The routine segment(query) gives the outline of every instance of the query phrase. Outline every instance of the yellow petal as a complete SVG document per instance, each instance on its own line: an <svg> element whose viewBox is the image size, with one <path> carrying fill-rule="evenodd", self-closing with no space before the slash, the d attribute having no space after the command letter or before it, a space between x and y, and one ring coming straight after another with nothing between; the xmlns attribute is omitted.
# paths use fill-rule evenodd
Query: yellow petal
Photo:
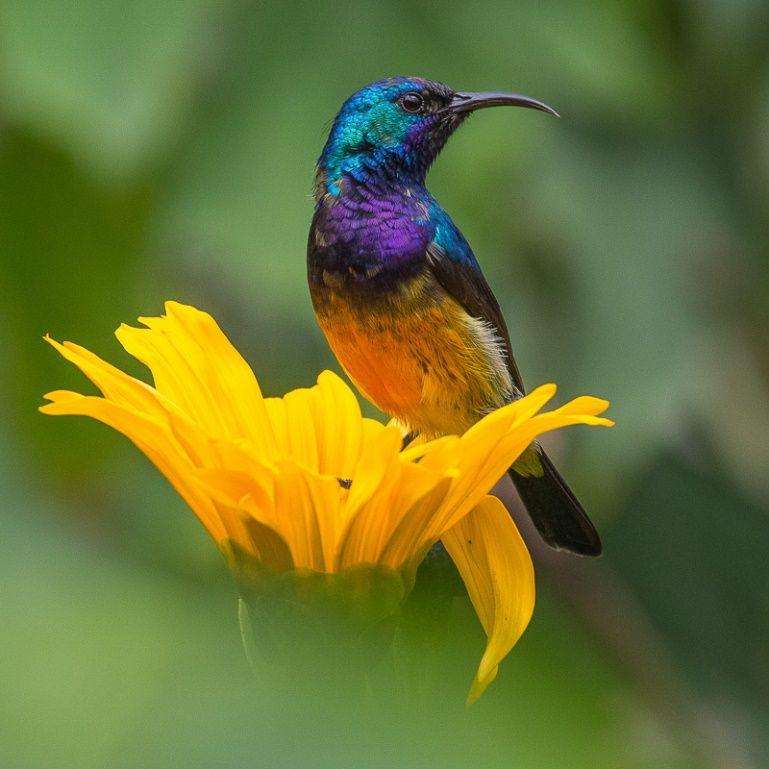
<svg viewBox="0 0 769 769"><path fill-rule="evenodd" d="M305 568L321 572L332 570L343 499L347 492L339 484L336 478L318 475L287 461L281 464L275 478L275 488L276 530L287 543L297 568Z"/></svg>
<svg viewBox="0 0 769 769"><path fill-rule="evenodd" d="M458 437L453 435L447 435L435 439L422 441L416 438L406 449L402 450L400 456L402 461L415 462L421 459L428 454L434 457L448 446L458 442ZM438 461L444 461L443 458Z"/></svg>
<svg viewBox="0 0 769 769"><path fill-rule="evenodd" d="M521 426L511 438L524 443L524 448L539 436L547 432L573 425L604 426L609 427L614 425L613 420L590 414L572 414L568 412L554 411L537 415Z"/></svg>
<svg viewBox="0 0 769 769"><path fill-rule="evenodd" d="M275 435L278 447L283 456L315 472L340 478L350 478L361 451L363 427L359 404L349 387L336 375L329 371L324 371L319 375L317 385L310 388L300 388L290 392L282 398L270 398L265 400L266 410Z"/></svg>
<svg viewBox="0 0 769 769"><path fill-rule="evenodd" d="M234 439L245 437L255 445L260 452L273 453L274 443L259 386L250 367L229 341L211 316L194 308L174 302L166 302L166 316L139 319L148 327L143 329L122 325L115 334L127 351L150 368L157 390L173 402L194 422L212 436Z"/></svg>
<svg viewBox="0 0 769 769"><path fill-rule="evenodd" d="M469 443L488 443L499 439L513 429L524 423L540 410L555 394L557 389L555 384L546 384L538 387L529 394L488 414L467 430L462 437L463 441Z"/></svg>
<svg viewBox="0 0 769 769"><path fill-rule="evenodd" d="M286 457L310 470L317 472L319 468L318 455L318 437L316 433L316 424L313 416L317 394L314 388L299 388L288 393L282 398L287 440L289 451Z"/></svg>
<svg viewBox="0 0 769 769"><path fill-rule="evenodd" d="M338 376L330 371L323 371L318 378L318 397L315 416L316 433L318 444L319 472L341 478L351 478L362 448L363 432L362 419L359 402L349 386Z"/></svg>
<svg viewBox="0 0 769 769"><path fill-rule="evenodd" d="M396 471L402 439L398 428L394 426L383 426L371 420L364 420L362 424L362 445L359 456L350 477L354 478L345 507L345 516L348 520L354 516L359 508L375 494L386 479L392 479Z"/></svg>
<svg viewBox="0 0 769 769"><path fill-rule="evenodd" d="M545 432L575 424L610 426L612 421L595 415L608 407L608 402L595 398L584 397L576 400L583 413L577 413L573 403L568 403L560 409L531 416L530 406L527 410L529 416L521 422L515 403L504 407L482 419L461 437L463 452L457 463L458 475L441 510L437 512L431 524L431 535L440 536L478 503L537 436ZM548 392L546 385L534 392L542 397Z"/></svg>
<svg viewBox="0 0 769 769"><path fill-rule="evenodd" d="M288 546L282 538L271 528L252 518L247 517L239 518L232 510L232 519L240 521L244 533L240 540L231 538L223 540L218 544L237 580L245 584L254 579L259 579L264 573L264 568L276 574L295 568ZM248 542L245 548L241 542Z"/></svg>
<svg viewBox="0 0 769 769"><path fill-rule="evenodd" d="M204 468L194 472L194 477L202 487L218 504L239 511L239 517L251 518L274 529L278 529L279 525L275 509L274 474L267 472L260 476L254 473L246 473L236 470L216 468Z"/></svg>
<svg viewBox="0 0 769 769"><path fill-rule="evenodd" d="M573 399L554 411L558 413L569 414L595 415L602 413L610 406L610 401L592 396L580 396Z"/></svg>
<svg viewBox="0 0 769 769"><path fill-rule="evenodd" d="M79 368L96 386L106 398L139 412L157 416L164 413L169 405L151 388L141 381L131 377L84 348L71 342L60 343L47 336L43 338L67 360ZM46 396L49 400L53 393Z"/></svg>
<svg viewBox="0 0 769 769"><path fill-rule="evenodd" d="M254 452L253 447L247 441L239 442L213 439L209 441L211 452L212 461L200 464L204 466L225 468L261 478L265 472L269 471L274 474L276 470L275 464L260 457Z"/></svg>
<svg viewBox="0 0 769 769"><path fill-rule="evenodd" d="M276 453L280 458L287 458L291 456L291 428L288 421L286 406L284 398L271 397L264 399L265 412L274 436Z"/></svg>
<svg viewBox="0 0 769 769"><path fill-rule="evenodd" d="M435 541L430 534L425 522L431 518L435 510L440 507L450 487L453 477L451 473L438 474L413 466L424 474L416 480L409 480L401 491L395 500L395 509L398 514L384 533L388 537L379 547L379 560L394 569L399 569L416 559L420 560Z"/></svg>
<svg viewBox="0 0 769 769"><path fill-rule="evenodd" d="M65 414L91 416L127 436L156 466L198 516L216 542L228 536L228 530L217 508L212 501L191 478L193 467L188 457L169 429L167 424L150 416L133 411L129 408L96 396L84 396L63 391L48 394L52 402L41 407L43 413L57 415Z"/></svg>
<svg viewBox="0 0 769 769"><path fill-rule="evenodd" d="M497 498L489 496L444 535L442 541L457 567L467 588L469 596L488 638L487 645L468 696L468 705L478 699L497 674L499 665L521 636L532 616L535 599L535 587L533 566L527 549L507 510Z"/></svg>
<svg viewBox="0 0 769 769"><path fill-rule="evenodd" d="M347 493L334 478L321 476L286 460L279 462L275 470L254 467L248 473L222 468L198 470L195 474L198 482L219 504L233 509L245 521L253 520L275 532L287 546L295 567L331 572L335 554L338 530L342 516L340 512L343 496Z"/></svg>
<svg viewBox="0 0 769 769"><path fill-rule="evenodd" d="M444 474L427 469L415 464L402 464L395 461L375 494L359 508L351 520L340 542L337 564L338 569L357 563L379 563L398 570L424 548L424 523L440 504L445 496L451 479Z"/></svg>

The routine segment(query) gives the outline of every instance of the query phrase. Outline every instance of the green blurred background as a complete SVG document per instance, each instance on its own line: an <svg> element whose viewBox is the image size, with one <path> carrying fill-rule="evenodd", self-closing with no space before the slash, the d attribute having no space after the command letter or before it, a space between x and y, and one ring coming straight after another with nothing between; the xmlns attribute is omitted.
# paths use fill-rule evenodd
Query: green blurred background
<svg viewBox="0 0 769 769"><path fill-rule="evenodd" d="M3 501L0 564L0 767L14 769L125 767L521 767L525 769L759 768L769 765L769 209L769 10L765 0L665 0L414 3L405 1L264 3L217 0L5 0L0 5L0 481ZM170 297L211 310L273 395L310 382L320 369L336 365L313 319L304 276L313 166L340 101L367 81L399 73L426 75L471 90L516 89L555 105L563 119L501 109L477 116L452 140L431 175L431 188L466 233L500 299L527 383L557 381L563 398L585 393L609 397L618 426L612 431L573 431L552 449L604 534L606 555L597 563L547 553L532 539L540 594L534 621L485 697L468 712L461 705L484 640L466 601L456 600L452 641L437 657L445 663L445 688L419 718L339 725L329 711L309 719L250 680L235 623L234 592L221 559L192 515L139 453L100 424L38 415L42 392L62 387L83 388L83 379L40 340L43 333L77 341L142 377L111 335L120 322L159 312Z"/></svg>

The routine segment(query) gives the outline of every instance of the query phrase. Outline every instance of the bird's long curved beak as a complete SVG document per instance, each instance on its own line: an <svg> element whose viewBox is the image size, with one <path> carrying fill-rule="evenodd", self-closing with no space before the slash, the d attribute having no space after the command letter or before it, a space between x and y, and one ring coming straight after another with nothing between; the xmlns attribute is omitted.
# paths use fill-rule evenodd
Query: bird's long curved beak
<svg viewBox="0 0 769 769"><path fill-rule="evenodd" d="M542 102L520 94L497 92L468 92L464 93L455 93L448 110L454 113L462 113L484 108L498 106L515 106L539 110L550 114L556 117L560 117L556 110Z"/></svg>

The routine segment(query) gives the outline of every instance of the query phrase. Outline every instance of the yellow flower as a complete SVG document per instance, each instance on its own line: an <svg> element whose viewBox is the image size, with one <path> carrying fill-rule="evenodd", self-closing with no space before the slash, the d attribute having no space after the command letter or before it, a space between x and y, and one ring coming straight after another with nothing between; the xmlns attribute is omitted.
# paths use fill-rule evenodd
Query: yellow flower
<svg viewBox="0 0 769 769"><path fill-rule="evenodd" d="M129 376L78 345L47 340L94 383L103 396L86 396L67 391L49 392L43 413L90 415L126 435L156 465L194 511L232 565L233 549L245 552L273 571L306 570L329 574L362 565L384 567L412 575L429 548L440 539L458 568L489 641L468 697L473 702L496 676L498 666L526 628L534 607L534 576L530 556L509 514L499 500L486 494L537 435L569 424L610 425L611 421L597 416L608 407L607 401L583 396L551 412L539 412L557 391L554 385L543 385L527 396L484 417L462 436L448 436L401 450L402 438L399 428L362 417L357 399L349 387L331 371L323 371L314 387L294 390L281 398L265 398L252 371L210 315L188 306L168 301L165 316L139 319L147 328L121 326L115 334L125 349L151 369L155 387Z"/></svg>

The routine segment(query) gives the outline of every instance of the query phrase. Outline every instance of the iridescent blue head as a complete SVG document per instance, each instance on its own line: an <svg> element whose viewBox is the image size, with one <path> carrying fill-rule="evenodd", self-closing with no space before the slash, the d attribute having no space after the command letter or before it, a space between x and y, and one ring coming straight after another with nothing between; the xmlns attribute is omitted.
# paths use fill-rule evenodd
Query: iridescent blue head
<svg viewBox="0 0 769 769"><path fill-rule="evenodd" d="M498 93L460 93L441 83L417 77L392 77L366 86L351 96L343 105L334 122L327 142L318 163L316 197L340 195L346 185L382 186L394 183L421 184L432 162L437 156L452 133L471 112L480 108L503 105L528 107L558 115L554 110L541 102L518 94Z"/></svg>

